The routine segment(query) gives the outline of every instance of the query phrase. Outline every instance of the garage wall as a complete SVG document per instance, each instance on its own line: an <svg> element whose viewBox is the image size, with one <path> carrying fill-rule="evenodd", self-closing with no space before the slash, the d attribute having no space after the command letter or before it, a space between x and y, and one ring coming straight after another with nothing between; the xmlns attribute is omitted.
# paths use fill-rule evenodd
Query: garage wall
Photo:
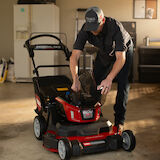
<svg viewBox="0 0 160 160"><path fill-rule="evenodd" d="M0 9L0 58L2 57L9 58L11 55L13 58L13 4L16 3L16 0L1 0Z"/></svg>
<svg viewBox="0 0 160 160"><path fill-rule="evenodd" d="M133 19L133 0L113 0L111 1L103 0L57 0L57 4L60 8L60 15L61 21L60 19L61 28L61 32L63 32L67 33L68 41L68 45L71 50L74 42L75 36L74 32L75 30L76 10L78 8L87 8L93 6L99 6L104 12L105 16L112 17L120 21L134 21L136 22L137 40L137 46L143 44L143 39L146 35L152 38L160 38L160 30L159 32L160 24L160 0L158 0L158 6L157 19ZM134 79L137 80L138 78L137 68L138 60L137 50L134 56Z"/></svg>
<svg viewBox="0 0 160 160"><path fill-rule="evenodd" d="M69 47L72 48L72 45L74 41L75 22L76 14L76 9L79 8L87 8L91 6L99 6L104 12L105 16L107 16L112 17L120 21L136 21L137 23L137 44L139 45L143 43L143 37L148 36L156 38L160 38L160 34L159 30L160 24L160 0L158 0L158 15L157 19L133 19L133 0L114 0L110 1L102 0L87 0L89 1L83 0L57 0L57 4L60 8L60 15L61 19L60 22L61 26L61 30L62 32L66 32L68 37L69 43Z"/></svg>
<svg viewBox="0 0 160 160"><path fill-rule="evenodd" d="M56 0L56 4L60 7L60 26L61 32L65 32L67 34L68 42L68 46L71 50L74 42L75 36L75 29L76 9L79 8L87 8L91 6L98 6L103 9L105 15L108 16L112 17L120 21L136 21L137 23L137 46L138 46L143 43L143 39L145 36L149 36L153 38L158 38L160 37L160 33L159 29L160 25L160 0L158 0L158 12L157 19L152 20L150 19L146 20L142 19L134 19L132 18L133 14L133 0L111 0L113 1L100 0ZM13 4L17 2L17 0L1 0L0 11L0 58L4 57L8 59L11 55L13 58ZM137 53L135 56L135 73L137 68L137 66L136 68L137 62Z"/></svg>

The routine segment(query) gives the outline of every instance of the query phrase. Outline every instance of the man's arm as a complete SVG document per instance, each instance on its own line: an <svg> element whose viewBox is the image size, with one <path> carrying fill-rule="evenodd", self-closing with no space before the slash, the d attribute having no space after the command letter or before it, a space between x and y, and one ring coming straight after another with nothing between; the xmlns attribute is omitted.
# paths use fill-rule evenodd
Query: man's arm
<svg viewBox="0 0 160 160"><path fill-rule="evenodd" d="M101 90L101 94L106 94L110 91L112 83L113 80L120 71L124 65L126 60L126 53L125 51L121 52L123 51L116 51L116 60L111 71L106 78L106 80L105 78L97 88L98 89L102 88L103 86L102 92Z"/></svg>
<svg viewBox="0 0 160 160"><path fill-rule="evenodd" d="M70 68L73 80L73 83L71 88L72 90L77 92L78 91L80 90L80 82L78 76L78 61L80 57L80 55L82 52L83 51L74 49L72 52L72 54L70 58Z"/></svg>

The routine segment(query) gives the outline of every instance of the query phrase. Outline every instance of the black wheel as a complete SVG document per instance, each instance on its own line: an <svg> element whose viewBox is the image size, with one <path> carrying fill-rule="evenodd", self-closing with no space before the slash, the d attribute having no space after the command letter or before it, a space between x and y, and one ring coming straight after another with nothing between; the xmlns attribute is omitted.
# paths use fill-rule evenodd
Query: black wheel
<svg viewBox="0 0 160 160"><path fill-rule="evenodd" d="M72 148L72 155L75 156L80 156L81 154L82 148L83 148L81 144L78 140L73 140L72 142L71 140Z"/></svg>
<svg viewBox="0 0 160 160"><path fill-rule="evenodd" d="M45 117L40 116L36 116L34 119L33 125L34 133L35 137L39 140L42 140L42 136L46 131L46 125L47 127L46 122L44 118Z"/></svg>
<svg viewBox="0 0 160 160"><path fill-rule="evenodd" d="M71 143L68 139L64 138L62 140L61 138L58 142L58 152L61 159L62 160L70 160L70 159L72 155Z"/></svg>
<svg viewBox="0 0 160 160"><path fill-rule="evenodd" d="M122 143L122 147L125 151L129 151L130 152L135 148L136 144L136 140L134 135L132 131L128 130L126 130L122 132L122 138L123 142Z"/></svg>

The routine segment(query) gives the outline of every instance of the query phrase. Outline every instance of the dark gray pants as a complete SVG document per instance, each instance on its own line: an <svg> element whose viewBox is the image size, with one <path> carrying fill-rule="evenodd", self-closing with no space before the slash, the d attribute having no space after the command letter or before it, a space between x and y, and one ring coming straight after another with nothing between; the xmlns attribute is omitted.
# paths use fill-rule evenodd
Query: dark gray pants
<svg viewBox="0 0 160 160"><path fill-rule="evenodd" d="M124 124L126 108L127 100L128 102L129 84L128 77L130 72L131 66L132 68L133 52L133 45L131 44L126 53L126 61L123 67L116 77L117 87L117 92L116 101L114 106L115 116L115 125L122 124ZM111 70L114 63L115 62L108 62L106 63L107 65L102 64L102 62L99 56L100 55L97 55L94 66L93 72L97 85L99 85L103 79L105 79L107 75L108 75Z"/></svg>

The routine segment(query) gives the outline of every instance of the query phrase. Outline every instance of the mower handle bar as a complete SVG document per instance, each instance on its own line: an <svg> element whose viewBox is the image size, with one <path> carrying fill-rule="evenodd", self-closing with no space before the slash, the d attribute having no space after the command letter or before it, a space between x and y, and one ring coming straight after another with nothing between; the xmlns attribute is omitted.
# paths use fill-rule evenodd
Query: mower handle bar
<svg viewBox="0 0 160 160"><path fill-rule="evenodd" d="M55 39L61 43L61 41L57 36L50 34L38 34L40 35L36 35L28 39L28 41L32 41L34 39L41 37L50 37Z"/></svg>
<svg viewBox="0 0 160 160"><path fill-rule="evenodd" d="M25 42L24 47L26 47L29 53L29 55L32 59L34 56L34 50L60 50L64 51L66 57L66 61L67 59L68 61L71 54L71 52L69 50L61 41L57 36L50 34L39 34L41 35L37 35L30 38ZM35 39L39 38L41 37L50 37L57 40L58 42L58 44L39 44L31 45L30 42Z"/></svg>
<svg viewBox="0 0 160 160"><path fill-rule="evenodd" d="M33 71L33 75L34 74L37 72L39 68L46 68L59 67L69 67L69 65L41 65L37 66Z"/></svg>

